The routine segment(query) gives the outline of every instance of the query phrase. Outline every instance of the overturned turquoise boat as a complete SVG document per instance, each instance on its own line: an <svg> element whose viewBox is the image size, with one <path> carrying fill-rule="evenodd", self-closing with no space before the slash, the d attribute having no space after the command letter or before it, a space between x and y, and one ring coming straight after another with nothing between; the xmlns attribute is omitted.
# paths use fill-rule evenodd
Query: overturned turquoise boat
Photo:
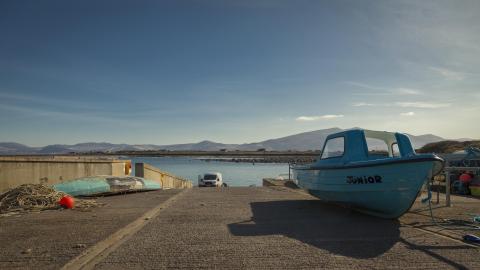
<svg viewBox="0 0 480 270"><path fill-rule="evenodd" d="M86 177L69 180L61 183L54 184L53 188L58 191L64 192L73 196L85 196L102 195L133 192L141 191L158 190L162 188L160 183L139 177L127 176L92 176L90 177Z"/></svg>
<svg viewBox="0 0 480 270"><path fill-rule="evenodd" d="M314 196L326 201L342 204L368 214L384 218L398 218L408 211L417 197L423 185L436 174L440 173L444 165L444 160L433 154L416 154L407 135L399 133L395 133L357 129L353 129L329 135L326 140L321 155L317 161L308 165L293 167L294 180L298 186L306 190Z"/></svg>

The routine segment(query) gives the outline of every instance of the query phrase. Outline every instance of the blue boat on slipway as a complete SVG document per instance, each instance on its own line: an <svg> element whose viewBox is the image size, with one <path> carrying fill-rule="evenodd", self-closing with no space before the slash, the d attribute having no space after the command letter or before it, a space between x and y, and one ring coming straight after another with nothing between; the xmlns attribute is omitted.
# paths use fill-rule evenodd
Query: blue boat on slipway
<svg viewBox="0 0 480 270"><path fill-rule="evenodd" d="M293 167L294 180L299 187L307 190L310 194L323 200L348 206L365 213L385 218L398 218L410 209L424 184L443 169L444 160L433 154L416 154L407 135L399 133L395 133L357 129L353 129L329 135L326 140L320 158L313 164Z"/></svg>

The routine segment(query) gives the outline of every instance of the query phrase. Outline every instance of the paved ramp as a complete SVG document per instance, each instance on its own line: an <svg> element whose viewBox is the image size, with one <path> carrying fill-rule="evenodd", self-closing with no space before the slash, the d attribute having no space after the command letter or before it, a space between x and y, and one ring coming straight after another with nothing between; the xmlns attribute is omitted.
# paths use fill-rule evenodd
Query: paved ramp
<svg viewBox="0 0 480 270"><path fill-rule="evenodd" d="M295 269L330 268L354 269L377 268L418 268L427 269L450 268L480 268L480 258L478 249L448 238L426 233L409 227L402 227L397 220L385 220L363 215L347 209L325 204L307 195L280 187L266 188L245 188L201 189L195 188L174 202L157 216L153 218L138 232L103 259L95 267L99 269L152 268L210 268L226 269L230 268Z"/></svg>

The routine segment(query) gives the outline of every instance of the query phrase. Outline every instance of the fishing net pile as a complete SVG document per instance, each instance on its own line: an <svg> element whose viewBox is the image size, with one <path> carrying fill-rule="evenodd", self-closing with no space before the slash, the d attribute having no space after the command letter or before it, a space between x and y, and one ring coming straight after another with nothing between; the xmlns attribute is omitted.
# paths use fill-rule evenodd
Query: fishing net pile
<svg viewBox="0 0 480 270"><path fill-rule="evenodd" d="M62 207L58 203L61 198L68 194L57 191L51 187L41 184L24 184L0 194L0 213L5 213L19 211L31 211L53 209L58 209ZM85 200L75 199L75 208L82 210L88 209L99 205L93 200Z"/></svg>

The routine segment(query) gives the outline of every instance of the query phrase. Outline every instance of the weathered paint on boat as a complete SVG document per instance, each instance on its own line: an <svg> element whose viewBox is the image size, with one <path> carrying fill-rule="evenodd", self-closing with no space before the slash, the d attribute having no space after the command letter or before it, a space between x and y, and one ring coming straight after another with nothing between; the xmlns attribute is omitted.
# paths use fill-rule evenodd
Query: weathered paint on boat
<svg viewBox="0 0 480 270"><path fill-rule="evenodd" d="M134 177L128 176L124 177L108 176L96 176L92 177L87 177L75 179L53 185L55 190L64 192L73 196L86 196L102 194L115 193L138 191L156 190L161 189L161 185L154 181L138 177Z"/></svg>
<svg viewBox="0 0 480 270"><path fill-rule="evenodd" d="M403 134L360 130L351 130L327 136L326 144L331 139L344 137L344 152L342 156L330 158L321 158L315 163L305 166L294 167L294 179L300 187L305 189L311 194L323 200L343 204L369 214L386 218L396 218L408 211L415 200L423 184L442 169L444 160L433 154L416 155L407 136ZM365 138L365 132L373 138L385 140L389 148L389 157L381 157L369 155ZM393 144L398 144L399 156L393 157Z"/></svg>

